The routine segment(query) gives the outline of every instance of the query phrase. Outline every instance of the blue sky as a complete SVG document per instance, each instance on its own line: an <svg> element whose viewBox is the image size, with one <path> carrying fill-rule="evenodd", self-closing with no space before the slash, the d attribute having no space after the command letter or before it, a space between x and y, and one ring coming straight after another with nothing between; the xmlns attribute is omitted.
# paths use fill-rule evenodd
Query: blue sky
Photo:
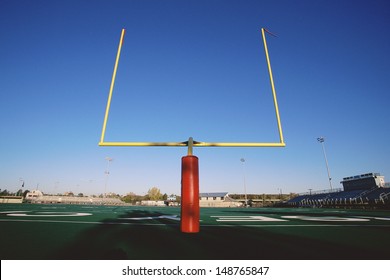
<svg viewBox="0 0 390 280"><path fill-rule="evenodd" d="M106 141L186 141L189 137L206 142L277 142L278 136L260 29L265 26L279 37L267 37L286 146L282 148L194 148L200 162L200 192L227 191L233 193L244 193L244 176L249 193L305 192L309 189L320 190L329 188L323 152L316 138L323 135L334 189L338 188L343 177L370 172L380 172L390 182L389 140L390 36L390 4L386 1L216 1L149 1L15 1L1 0L0 5L0 78L1 82L0 129L0 188L16 191L24 179L26 190L38 188L49 193L70 191L87 194L101 194L105 189L106 156L112 158L107 190L121 194L132 192L142 194L155 185L167 194L180 194L180 161L187 152L186 148L170 147L133 148L125 147L98 147L108 93L121 29L126 29L106 135ZM245 157L245 166L240 162Z"/></svg>

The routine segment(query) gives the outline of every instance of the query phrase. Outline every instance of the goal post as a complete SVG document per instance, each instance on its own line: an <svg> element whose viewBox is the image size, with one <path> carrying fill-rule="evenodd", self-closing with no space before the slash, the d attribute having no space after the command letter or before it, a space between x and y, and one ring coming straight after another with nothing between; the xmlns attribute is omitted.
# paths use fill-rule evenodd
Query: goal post
<svg viewBox="0 0 390 280"><path fill-rule="evenodd" d="M177 147L188 147L188 152L187 156L182 157L181 172L181 213L180 228L182 232L189 233L195 233L199 232L200 225L199 193L199 158L193 155L193 147L285 147L279 111L268 50L265 33L273 34L263 28L261 30L268 69L278 130L279 136L279 142L202 142L193 140L191 136L188 141L176 142L136 142L114 141L105 141L105 136L108 119L116 76L121 50L125 34L125 29L122 30L117 53L109 92L99 146L116 147L120 146L125 147L147 147L154 146Z"/></svg>
<svg viewBox="0 0 390 280"><path fill-rule="evenodd" d="M272 34L263 27L261 30L264 45L264 49L268 67L269 76L273 98L275 112L279 137L279 142L210 142L194 141L193 146L196 147L285 147L278 105L275 87L274 84L273 77L266 39L265 32ZM105 141L105 136L108 119L116 76L120 56L125 34L125 29L122 29L121 35L114 67L105 113L99 146L103 146L142 147L155 146L178 147L187 146L187 142L139 142L117 141Z"/></svg>

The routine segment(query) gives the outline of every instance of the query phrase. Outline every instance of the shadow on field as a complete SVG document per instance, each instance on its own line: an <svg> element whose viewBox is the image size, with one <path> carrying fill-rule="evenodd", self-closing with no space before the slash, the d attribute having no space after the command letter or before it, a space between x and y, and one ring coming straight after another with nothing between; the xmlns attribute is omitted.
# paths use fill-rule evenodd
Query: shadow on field
<svg viewBox="0 0 390 280"><path fill-rule="evenodd" d="M347 239L351 232L341 228L328 228L318 227L309 228L295 227L291 228L273 227L243 227L203 225L200 232L196 234L180 233L180 221L173 219L174 215L167 218L166 214L156 211L132 211L124 214L114 221L109 219L100 224L91 227L77 235L73 242L49 257L55 259L144 259L167 260L176 259L185 260L198 259L203 260L214 259L218 260L273 259L277 260L298 259L374 259L389 258L389 253L377 246L373 248L346 244L340 245L340 242L334 242L332 238ZM376 232L382 236L388 236L388 229L377 228ZM146 217L159 217L153 220Z"/></svg>

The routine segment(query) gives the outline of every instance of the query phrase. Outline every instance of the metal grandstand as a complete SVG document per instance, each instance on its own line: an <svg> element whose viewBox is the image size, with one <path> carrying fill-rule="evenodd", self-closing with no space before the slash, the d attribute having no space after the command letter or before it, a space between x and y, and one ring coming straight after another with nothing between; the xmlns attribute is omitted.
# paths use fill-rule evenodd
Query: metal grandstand
<svg viewBox="0 0 390 280"><path fill-rule="evenodd" d="M390 207L390 189L387 184L384 183L384 176L382 176L378 173L369 173L365 174L359 175L344 178L342 182L344 188L331 192L324 191L313 193L308 193L300 195L286 202L288 206L299 207L322 207L353 206L369 206L378 207L382 206L386 207Z"/></svg>

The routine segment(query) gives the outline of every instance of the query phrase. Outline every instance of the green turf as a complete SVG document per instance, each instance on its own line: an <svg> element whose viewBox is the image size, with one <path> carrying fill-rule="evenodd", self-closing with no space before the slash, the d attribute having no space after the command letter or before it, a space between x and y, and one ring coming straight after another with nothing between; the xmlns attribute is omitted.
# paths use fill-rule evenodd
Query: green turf
<svg viewBox="0 0 390 280"><path fill-rule="evenodd" d="M390 212L382 211L334 209L236 208L201 208L201 225L200 232L195 234L180 233L180 208L162 207L116 207L104 206L54 205L12 205L0 204L0 236L2 243L0 250L0 259L225 259L390 259ZM75 213L86 213L86 216L74 216ZM343 220L351 217L352 221ZM278 220L263 220L271 218Z"/></svg>

